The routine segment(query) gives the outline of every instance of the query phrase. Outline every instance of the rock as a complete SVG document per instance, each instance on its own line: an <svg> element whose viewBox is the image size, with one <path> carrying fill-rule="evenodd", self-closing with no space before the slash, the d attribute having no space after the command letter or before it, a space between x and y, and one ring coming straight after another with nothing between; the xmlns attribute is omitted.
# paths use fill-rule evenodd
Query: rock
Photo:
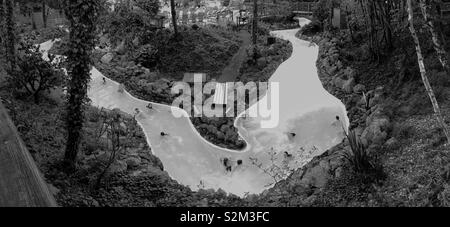
<svg viewBox="0 0 450 227"><path fill-rule="evenodd" d="M361 93L365 91L365 86L361 84L358 84L354 86L353 91L355 93L359 93L357 94Z"/></svg>
<svg viewBox="0 0 450 227"><path fill-rule="evenodd" d="M329 172L327 169L325 169L319 164L307 170L307 171L303 176L302 181L309 185L313 186L317 188L323 188L326 184L328 181L330 177Z"/></svg>
<svg viewBox="0 0 450 227"><path fill-rule="evenodd" d="M108 53L106 54L101 58L101 62L105 64L109 64L112 60L114 56L112 53Z"/></svg>
<svg viewBox="0 0 450 227"><path fill-rule="evenodd" d="M336 73L338 69L338 67L337 66L333 66L327 69L328 74L332 75L336 74Z"/></svg>
<svg viewBox="0 0 450 227"><path fill-rule="evenodd" d="M100 206L98 201L94 199L93 198L91 205L95 207L99 207Z"/></svg>
<svg viewBox="0 0 450 227"><path fill-rule="evenodd" d="M336 65L339 70L343 68L343 64L339 59L336 64Z"/></svg>
<svg viewBox="0 0 450 227"><path fill-rule="evenodd" d="M110 167L109 172L114 173L123 172L127 170L127 164L123 161L118 160L114 162Z"/></svg>
<svg viewBox="0 0 450 227"><path fill-rule="evenodd" d="M356 73L355 70L350 67L347 67L344 71L344 75L346 78L347 79L354 78Z"/></svg>
<svg viewBox="0 0 450 227"><path fill-rule="evenodd" d="M115 52L117 52L117 53L122 55L125 54L126 49L125 48L125 41L123 41L116 47Z"/></svg>
<svg viewBox="0 0 450 227"><path fill-rule="evenodd" d="M134 38L132 42L134 46L139 46L140 45L140 41L139 37L136 37L135 40Z"/></svg>
<svg viewBox="0 0 450 227"><path fill-rule="evenodd" d="M388 129L390 126L390 122L388 118L386 117L376 117L371 120L370 124L365 124L368 125L364 131L361 136L361 140L363 141L363 144L367 146L373 143L373 144L380 145L384 143L387 138L387 133Z"/></svg>
<svg viewBox="0 0 450 227"><path fill-rule="evenodd" d="M129 157L125 160L127 167L127 169L133 169L137 168L141 164L141 160L140 157L132 156L133 157Z"/></svg>
<svg viewBox="0 0 450 227"><path fill-rule="evenodd" d="M393 137L386 141L386 143L384 145L389 149L394 150L398 148L399 146L399 141L395 138Z"/></svg>
<svg viewBox="0 0 450 227"><path fill-rule="evenodd" d="M345 82L344 80L339 77L335 77L332 82L334 86L338 88L342 88Z"/></svg>
<svg viewBox="0 0 450 227"><path fill-rule="evenodd" d="M264 68L266 66L267 62L266 63L266 58L262 57L258 59L257 60L257 66L260 68Z"/></svg>
<svg viewBox="0 0 450 227"><path fill-rule="evenodd" d="M346 81L344 83L342 87L342 88L345 92L349 93L353 92L353 88L355 84L355 82L354 78L351 78Z"/></svg>
<svg viewBox="0 0 450 227"><path fill-rule="evenodd" d="M338 167L338 169L337 167L334 173L334 177L336 178L340 178L342 176L343 172L343 168L342 167Z"/></svg>

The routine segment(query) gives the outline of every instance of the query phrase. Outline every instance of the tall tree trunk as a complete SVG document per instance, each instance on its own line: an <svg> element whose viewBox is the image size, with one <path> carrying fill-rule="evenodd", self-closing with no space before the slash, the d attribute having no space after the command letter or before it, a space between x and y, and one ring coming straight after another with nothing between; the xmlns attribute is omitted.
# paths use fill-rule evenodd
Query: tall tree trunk
<svg viewBox="0 0 450 227"><path fill-rule="evenodd" d="M34 13L32 9L30 9L29 14L30 20L31 18L32 25L32 29L35 30L37 29L36 21L35 20Z"/></svg>
<svg viewBox="0 0 450 227"><path fill-rule="evenodd" d="M430 9L433 7L431 1L429 0L420 0L420 6L422 14L429 30L432 36L432 40L434 48L437 54L438 58L444 69L450 77L450 64L447 53L446 52L444 46L443 40L441 40L441 35L439 35L439 30L436 21L436 14Z"/></svg>
<svg viewBox="0 0 450 227"><path fill-rule="evenodd" d="M172 21L173 26L174 30L174 36L176 37L178 36L177 23L177 19L175 7L177 6L175 6L175 2L174 0L170 0L171 9Z"/></svg>
<svg viewBox="0 0 450 227"><path fill-rule="evenodd" d="M74 170L82 134L82 129L84 121L84 104L87 98L87 90L90 79L90 53L94 47L95 43L95 23L98 16L99 5L97 0L78 0L76 1L67 1L65 9L70 25L70 34L67 58L68 62L68 72L69 76L68 91L67 116L66 122L68 135L64 160L66 168L69 170Z"/></svg>
<svg viewBox="0 0 450 227"><path fill-rule="evenodd" d="M253 0L253 12L252 31L252 35L253 53L253 59L256 60L257 56L257 40L258 34L257 36L258 30L258 7L257 0Z"/></svg>
<svg viewBox="0 0 450 227"><path fill-rule="evenodd" d="M4 53L5 42L5 38L4 21L5 16L4 9L4 0L0 0L0 57L3 57Z"/></svg>
<svg viewBox="0 0 450 227"><path fill-rule="evenodd" d="M412 36L415 44L418 59L418 63L423 83L431 101L436 116L439 124L444 132L447 139L447 143L450 143L450 134L448 130L447 126L441 113L440 108L436 99L433 91L428 79L425 66L420 43L418 36L414 27L414 13L413 9L412 0L407 0L408 8L408 18L410 30Z"/></svg>
<svg viewBox="0 0 450 227"><path fill-rule="evenodd" d="M6 44L5 47L7 55L7 58L9 62L9 69L12 70L14 69L16 64L15 45L14 24L13 17L13 0L5 0L5 5L6 9L5 20L6 40Z"/></svg>
<svg viewBox="0 0 450 227"><path fill-rule="evenodd" d="M42 1L42 11L43 23L43 27L46 28L47 28L47 13L45 1Z"/></svg>
<svg viewBox="0 0 450 227"><path fill-rule="evenodd" d="M252 42L256 47L257 41L258 23L258 7L257 0L253 0L253 13L252 30Z"/></svg>

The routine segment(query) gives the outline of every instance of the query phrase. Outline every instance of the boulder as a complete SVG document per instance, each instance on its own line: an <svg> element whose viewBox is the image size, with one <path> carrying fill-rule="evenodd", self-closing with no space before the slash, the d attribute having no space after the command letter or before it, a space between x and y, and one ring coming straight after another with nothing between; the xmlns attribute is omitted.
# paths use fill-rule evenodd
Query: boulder
<svg viewBox="0 0 450 227"><path fill-rule="evenodd" d="M114 173L123 172L127 170L127 164L123 161L118 160L116 161L110 166L109 171L109 172Z"/></svg>
<svg viewBox="0 0 450 227"><path fill-rule="evenodd" d="M313 186L317 188L323 188L326 184L328 181L330 177L328 169L323 168L320 164L306 170L308 171L303 175L302 182L303 182L308 185Z"/></svg>
<svg viewBox="0 0 450 227"><path fill-rule="evenodd" d="M139 46L140 45L140 41L139 37L136 37L135 40L134 38L132 42L134 46Z"/></svg>
<svg viewBox="0 0 450 227"><path fill-rule="evenodd" d="M361 93L365 91L365 86L361 84L358 84L354 86L353 91L355 93L359 93L357 94Z"/></svg>
<svg viewBox="0 0 450 227"><path fill-rule="evenodd" d="M342 88L345 82L344 80L339 77L335 77L332 82L335 87Z"/></svg>
<svg viewBox="0 0 450 227"><path fill-rule="evenodd" d="M349 93L353 92L353 89L355 85L355 81L354 78L351 78L347 80L343 83L342 89L346 92Z"/></svg>
<svg viewBox="0 0 450 227"><path fill-rule="evenodd" d="M362 132L361 138L362 142L367 146L371 144L380 145L381 145L386 141L387 137L387 132L390 126L390 122L388 118L384 116L380 116L382 117L376 117L371 119L370 124L365 124L367 125L366 129Z"/></svg>
<svg viewBox="0 0 450 227"><path fill-rule="evenodd" d="M389 149L394 150L398 148L400 144L399 145L399 141L395 138L393 137L386 141L387 142L383 145Z"/></svg>
<svg viewBox="0 0 450 227"><path fill-rule="evenodd" d="M327 69L328 74L333 75L337 72L338 68L337 66L332 66L328 68Z"/></svg>
<svg viewBox="0 0 450 227"><path fill-rule="evenodd" d="M101 62L105 64L109 64L112 60L114 56L112 53L108 53L106 54L101 58Z"/></svg>
<svg viewBox="0 0 450 227"><path fill-rule="evenodd" d="M260 68L264 68L267 64L266 58L262 57L258 59L257 60L257 66Z"/></svg>
<svg viewBox="0 0 450 227"><path fill-rule="evenodd" d="M117 53L122 55L125 54L126 50L125 45L125 41L123 41L115 48L115 52L117 52Z"/></svg>
<svg viewBox="0 0 450 227"><path fill-rule="evenodd" d="M127 169L136 169L141 163L141 158L137 156L130 156L132 157L128 157L125 161L127 166Z"/></svg>
<svg viewBox="0 0 450 227"><path fill-rule="evenodd" d="M347 67L344 71L344 75L347 79L354 78L356 73L355 70L350 67Z"/></svg>

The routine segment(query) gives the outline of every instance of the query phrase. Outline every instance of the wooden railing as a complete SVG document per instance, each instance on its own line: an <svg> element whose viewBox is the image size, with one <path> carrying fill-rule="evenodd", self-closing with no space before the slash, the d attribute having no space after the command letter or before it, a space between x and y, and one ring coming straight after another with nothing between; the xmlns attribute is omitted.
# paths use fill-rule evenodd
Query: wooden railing
<svg viewBox="0 0 450 227"><path fill-rule="evenodd" d="M48 188L24 143L18 134L17 130L3 105L0 100L0 207L41 207L56 206L55 201Z"/></svg>

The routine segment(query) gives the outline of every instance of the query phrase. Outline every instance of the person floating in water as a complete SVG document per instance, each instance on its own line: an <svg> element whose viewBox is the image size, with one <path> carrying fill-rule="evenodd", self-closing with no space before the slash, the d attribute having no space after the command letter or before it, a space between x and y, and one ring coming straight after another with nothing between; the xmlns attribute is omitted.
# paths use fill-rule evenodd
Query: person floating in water
<svg viewBox="0 0 450 227"><path fill-rule="evenodd" d="M229 159L228 158L224 158L223 160L223 164L225 168L225 169L227 172L231 172L232 171L232 167Z"/></svg>
<svg viewBox="0 0 450 227"><path fill-rule="evenodd" d="M164 132L161 132L160 134L162 137L166 136L170 135Z"/></svg>
<svg viewBox="0 0 450 227"><path fill-rule="evenodd" d="M147 108L151 110L153 109L152 104L150 103L148 103Z"/></svg>
<svg viewBox="0 0 450 227"><path fill-rule="evenodd" d="M296 135L296 133L290 133L291 137L295 137Z"/></svg>
<svg viewBox="0 0 450 227"><path fill-rule="evenodd" d="M285 158L292 158L292 154L291 154L286 151L284 153Z"/></svg>
<svg viewBox="0 0 450 227"><path fill-rule="evenodd" d="M107 78L103 77L103 84L106 84L106 79Z"/></svg>

